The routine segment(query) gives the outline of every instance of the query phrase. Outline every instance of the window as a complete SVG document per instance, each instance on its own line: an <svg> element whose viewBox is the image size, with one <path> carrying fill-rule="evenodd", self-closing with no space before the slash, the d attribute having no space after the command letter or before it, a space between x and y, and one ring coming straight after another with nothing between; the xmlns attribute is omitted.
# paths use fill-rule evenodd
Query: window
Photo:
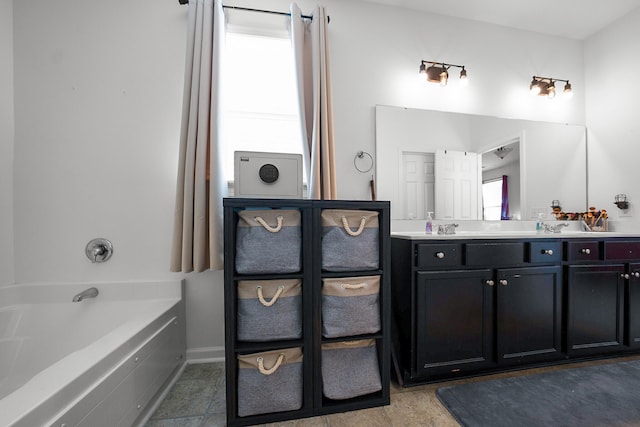
<svg viewBox="0 0 640 427"><path fill-rule="evenodd" d="M483 182L482 186L483 214L483 220L501 220L502 200L502 189L503 181L501 177L499 179Z"/></svg>
<svg viewBox="0 0 640 427"><path fill-rule="evenodd" d="M258 151L302 154L299 113L293 54L289 38L227 32L225 50L222 62L221 113L222 122L221 135L225 169L223 173L226 181L233 181L234 161L234 151Z"/></svg>

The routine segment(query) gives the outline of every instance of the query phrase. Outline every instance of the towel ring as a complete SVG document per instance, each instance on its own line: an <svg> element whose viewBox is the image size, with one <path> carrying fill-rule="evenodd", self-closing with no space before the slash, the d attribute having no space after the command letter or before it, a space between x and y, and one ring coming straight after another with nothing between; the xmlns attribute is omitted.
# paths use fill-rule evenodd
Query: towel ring
<svg viewBox="0 0 640 427"><path fill-rule="evenodd" d="M369 172L373 167L373 163L374 163L372 155L370 153L363 151L358 151L354 159L354 165L357 170L362 173ZM364 166L358 164L360 159L360 164L364 162Z"/></svg>

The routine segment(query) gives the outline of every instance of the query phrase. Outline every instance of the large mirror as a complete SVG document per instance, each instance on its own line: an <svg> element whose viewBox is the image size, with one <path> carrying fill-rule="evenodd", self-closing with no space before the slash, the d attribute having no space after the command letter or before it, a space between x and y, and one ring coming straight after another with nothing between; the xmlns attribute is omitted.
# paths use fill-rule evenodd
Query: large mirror
<svg viewBox="0 0 640 427"><path fill-rule="evenodd" d="M482 219L489 209L483 209L483 183L495 182L507 176L509 213L502 212L501 219L526 220L536 219L540 213L550 214L552 201L557 201L565 212L585 211L587 202L586 130L584 126L522 120L379 105L376 109L376 183L378 200L391 200L391 219L425 219L428 212L436 212L435 219ZM442 177L449 170L449 177Z"/></svg>

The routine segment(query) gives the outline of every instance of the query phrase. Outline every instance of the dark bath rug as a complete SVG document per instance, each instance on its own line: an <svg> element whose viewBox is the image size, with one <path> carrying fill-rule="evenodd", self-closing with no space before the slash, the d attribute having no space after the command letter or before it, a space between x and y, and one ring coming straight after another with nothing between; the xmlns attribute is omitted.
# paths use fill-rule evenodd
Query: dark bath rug
<svg viewBox="0 0 640 427"><path fill-rule="evenodd" d="M491 427L566 426L594 427L615 426L640 426L640 360L561 370L552 372L442 387L437 390L437 396L459 423L466 427L481 426Z"/></svg>

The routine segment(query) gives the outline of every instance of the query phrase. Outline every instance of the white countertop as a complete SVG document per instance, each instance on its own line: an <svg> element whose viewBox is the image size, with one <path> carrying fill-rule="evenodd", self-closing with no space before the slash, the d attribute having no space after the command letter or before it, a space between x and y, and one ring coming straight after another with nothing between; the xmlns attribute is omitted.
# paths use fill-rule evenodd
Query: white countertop
<svg viewBox="0 0 640 427"><path fill-rule="evenodd" d="M535 231L457 231L453 235L436 234L427 234L423 231L407 231L391 232L391 237L413 240L438 240L443 239L447 240L474 239L557 239L578 238L595 239L613 237L632 237L636 238L640 237L640 233L618 232L596 232L574 231L563 231L559 233L539 233Z"/></svg>

